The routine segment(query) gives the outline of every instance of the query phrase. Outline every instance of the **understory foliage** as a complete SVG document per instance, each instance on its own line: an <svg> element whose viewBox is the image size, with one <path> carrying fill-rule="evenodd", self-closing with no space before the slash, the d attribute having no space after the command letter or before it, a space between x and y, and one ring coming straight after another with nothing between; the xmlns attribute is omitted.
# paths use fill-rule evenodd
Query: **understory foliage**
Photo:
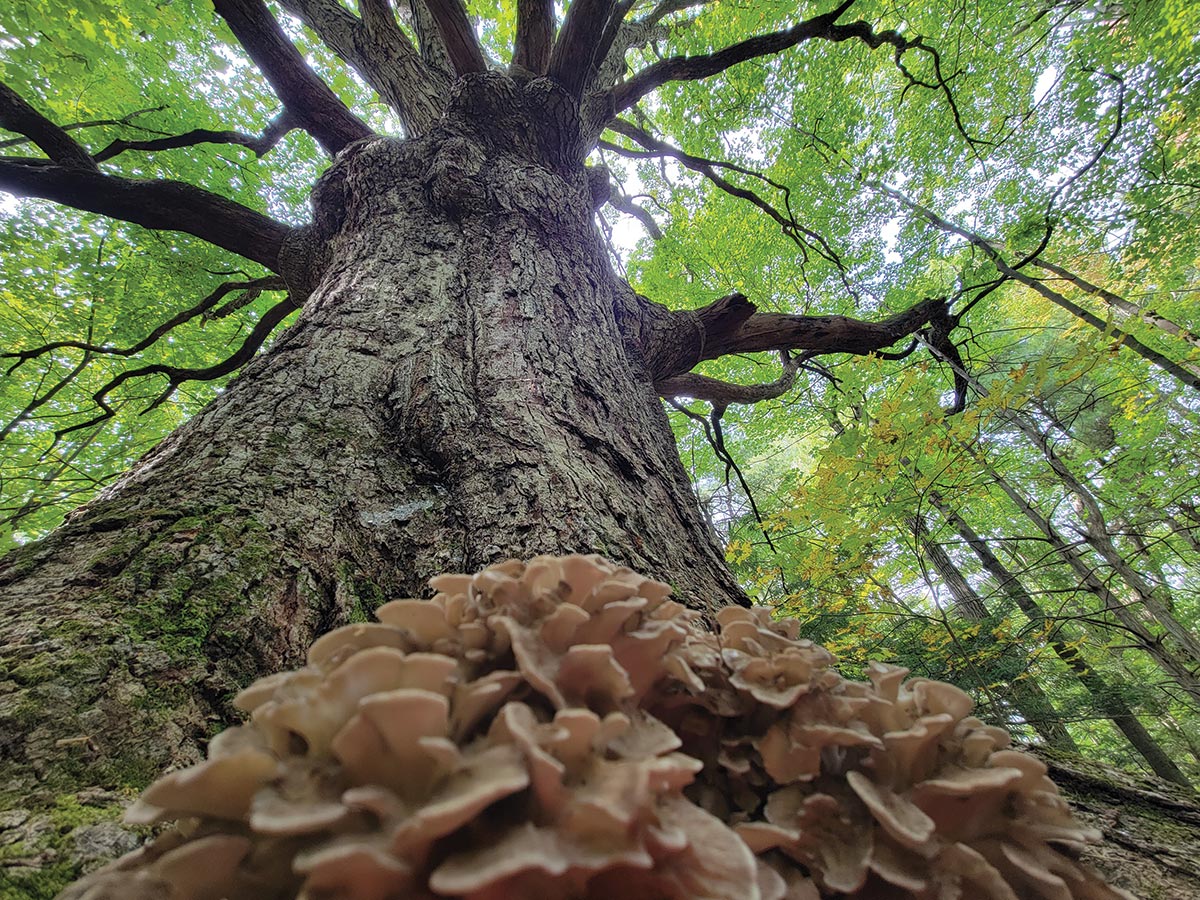
<svg viewBox="0 0 1200 900"><path fill-rule="evenodd" d="M755 596L804 621L804 633L834 650L851 673L870 659L885 659L972 690L985 715L1026 737L1147 771L1155 770L1113 720L1139 725L1179 768L1157 773L1195 782L1200 775L1200 702L1193 679L1200 622L1200 468L1194 436L1200 417L1200 304L1196 51L1200 10L1184 3L954 7L920 3L902 8L906 29L939 37L953 81L954 111L911 86L900 103L884 87L904 82L904 74L827 46L819 59L787 57L775 68L747 68L712 93L680 88L680 104L655 111L690 154L740 163L771 180L739 179L824 239L837 261L687 167L645 158L627 170L659 228L659 240L639 243L628 264L635 285L651 296L670 285L700 304L710 293L732 290L774 299L780 308L846 313L894 309L916 294L952 298L959 359L925 353L824 357L778 399L728 409L717 423L708 404L686 403L673 416L683 455L712 522L728 538L728 559ZM706 373L727 380L769 380L780 370L776 359L738 356L707 364Z"/></svg>
<svg viewBox="0 0 1200 900"><path fill-rule="evenodd" d="M802 620L804 634L834 650L851 676L871 657L971 690L984 717L1038 741L1184 781L1200 781L1200 469L1194 435L1200 424L1200 65L1200 6L1189 0L954 4L857 0L844 13L892 40L813 40L693 79L667 81L610 121L589 161L608 165L615 187L598 217L618 267L639 292L674 309L700 309L722 295L745 294L762 312L879 321L936 298L935 313L878 352L832 353L795 346L704 361L696 371L719 381L663 384L685 464L735 569L754 597ZM280 327L292 316L269 269L198 239L0 193L0 348L7 375L0 384L0 549L39 538L215 395L238 366L223 366L276 309ZM157 141L198 129L240 128L243 138L119 152L104 159L107 174L195 183L290 226L308 221L308 190L328 162L310 133L290 127L265 144L281 102L207 0L21 0L0 5L0 81L99 156L115 142ZM834 6L781 0L633 0L614 7L644 30L628 42L617 86L665 58L706 55L754 35L780 32ZM395 112L288 10L322 4L292 1L271 9L313 70L371 130L403 133ZM473 0L465 6L488 64L508 65L519 3ZM0 135L5 158L38 152L15 126ZM416 34L408 4L400 3L398 28ZM728 386L763 385L741 396Z"/></svg>

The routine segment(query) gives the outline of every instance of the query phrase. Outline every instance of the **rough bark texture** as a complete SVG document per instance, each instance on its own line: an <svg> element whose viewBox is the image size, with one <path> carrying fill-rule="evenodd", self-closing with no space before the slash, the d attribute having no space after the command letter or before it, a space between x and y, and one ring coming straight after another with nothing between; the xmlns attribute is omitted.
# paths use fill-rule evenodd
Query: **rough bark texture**
<svg viewBox="0 0 1200 900"><path fill-rule="evenodd" d="M227 698L255 675L294 663L314 635L364 615L385 599L425 594L424 578L445 570L471 571L502 557L573 551L598 552L672 583L685 600L703 609L743 600L696 506L651 378L622 339L615 310L636 303L627 286L612 274L593 224L592 197L575 140L574 106L542 79L520 87L497 75L463 80L446 120L417 141L368 138L344 150L314 191L315 232L328 246L330 262L298 321L214 403L140 462L127 477L47 539L0 561L0 790L12 821L39 822L61 807L77 810L81 796L108 807L166 767L195 761L204 738L228 718ZM61 841L36 839L20 823L1 887L37 895L36 880L59 884L74 851ZM47 835L71 831L52 823Z"/></svg>

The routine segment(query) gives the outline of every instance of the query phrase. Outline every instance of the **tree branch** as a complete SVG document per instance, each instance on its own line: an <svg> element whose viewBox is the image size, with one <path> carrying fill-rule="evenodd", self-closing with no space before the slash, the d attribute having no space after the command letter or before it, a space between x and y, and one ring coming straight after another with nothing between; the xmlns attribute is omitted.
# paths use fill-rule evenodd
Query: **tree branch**
<svg viewBox="0 0 1200 900"><path fill-rule="evenodd" d="M212 366L197 368L176 367L165 364L153 364L120 373L93 394L93 399L103 412L88 420L59 430L55 434L56 441L72 432L94 426L112 417L116 413L106 399L111 392L128 380L159 374L167 376L168 386L143 412L149 412L167 400L179 386L188 381L210 381L232 373L250 360L278 325L298 307L289 296L264 313L242 345L226 359Z"/></svg>
<svg viewBox="0 0 1200 900"><path fill-rule="evenodd" d="M68 135L66 131L41 114L6 84L0 82L0 126L25 136L47 155L49 159L65 167L96 171L98 167L97 163L84 148Z"/></svg>
<svg viewBox="0 0 1200 900"><path fill-rule="evenodd" d="M446 86L450 85L456 77L450 57L435 20L425 0L397 0L406 3L410 24L416 37L418 50L421 59L433 73L435 80ZM360 2L381 3L388 0L360 0Z"/></svg>
<svg viewBox="0 0 1200 900"><path fill-rule="evenodd" d="M750 385L734 384L693 372L685 373L656 381L655 388L661 397L676 397L685 396L709 402L716 409L723 410L732 404L754 404L781 396L793 387L798 370L806 357L801 355L792 356L783 350L780 354L783 367L780 377L773 382Z"/></svg>
<svg viewBox="0 0 1200 900"><path fill-rule="evenodd" d="M188 147L204 143L230 144L244 146L250 149L260 158L267 154L290 131L295 127L289 115L285 112L270 123L262 135L256 136L237 131L227 130L218 131L205 129L195 129L180 135L137 141L115 140L94 156L96 162L102 162L129 150L146 151L155 151Z"/></svg>
<svg viewBox="0 0 1200 900"><path fill-rule="evenodd" d="M702 416L670 397L666 397L667 402L674 408L690 419L697 422L702 426L706 439L718 461L725 465L725 487L729 489L730 475L735 474L749 503L752 513L758 524L768 546L772 552L778 552L770 534L766 528L764 520L751 489L735 459L725 444L722 425L722 418L726 407L714 403L708 417Z"/></svg>
<svg viewBox="0 0 1200 900"><path fill-rule="evenodd" d="M1129 333L1111 326L1108 322L1076 304L1038 279L1030 276L1010 265L990 241L977 233L948 221L900 192L881 183L863 179L864 185L893 199L909 210L916 213L942 231L962 238L981 251L1004 277L1020 283L1042 295L1046 299L1104 333L1113 335L1120 345L1127 347L1146 360L1191 387L1200 390L1200 373L1191 371L1187 365L1178 363L1143 343ZM1037 256L1028 256L1023 262L1033 261Z"/></svg>
<svg viewBox="0 0 1200 900"><path fill-rule="evenodd" d="M483 52L468 16L462 0L424 0L437 25L456 73L460 75L476 72L486 71L487 65Z"/></svg>
<svg viewBox="0 0 1200 900"><path fill-rule="evenodd" d="M292 228L224 197L178 181L134 179L55 164L45 159L0 158L0 189L19 196L49 200L79 209L134 223L150 229L181 231L259 263L273 271L279 272L278 252Z"/></svg>
<svg viewBox="0 0 1200 900"><path fill-rule="evenodd" d="M1119 316L1127 318L1138 318L1167 333L1186 341L1196 349L1200 349L1200 334L1195 333L1151 309L1144 309L1135 303L1104 288L1091 283L1079 275L1044 260L1040 257L1035 257L1029 260L1034 265L1052 273L1084 292L1098 297L1111 307Z"/></svg>
<svg viewBox="0 0 1200 900"><path fill-rule="evenodd" d="M133 124L132 119L145 114L165 110L165 105L137 110L117 119L103 119L75 122L60 126L62 131L66 132L85 128L109 126L126 126L135 127L145 131L151 130ZM0 141L0 149L6 149L33 142L28 138L23 136L15 139Z"/></svg>
<svg viewBox="0 0 1200 900"><path fill-rule="evenodd" d="M634 141L646 149L644 155L602 140L602 146L624 156L650 155L656 157L669 156L685 167L704 176L722 191L753 204L778 224L784 234L800 248L806 262L810 249L835 266L843 276L843 283L852 296L856 294L845 277L846 268L838 255L823 236L797 222L790 208L790 187L758 172L735 164L694 156L662 141L632 123L619 119L615 119L608 124L608 128ZM738 186L717 173L718 168L755 178L782 193L786 213L782 212L754 191Z"/></svg>
<svg viewBox="0 0 1200 900"><path fill-rule="evenodd" d="M334 155L349 143L373 135L371 129L355 116L334 93L309 67L298 50L286 36L262 0L213 0L216 10L225 20L237 39L271 85L288 113L297 124L313 135L330 155Z"/></svg>
<svg viewBox="0 0 1200 900"><path fill-rule="evenodd" d="M305 24L340 58L355 70L384 100L398 114L407 133L413 135L421 133L440 117L448 85L435 71L424 63L409 39L400 29L387 26L385 14L391 11L375 8L387 0L365 0L362 6L365 18L360 20L337 0L280 0L281 5Z"/></svg>
<svg viewBox="0 0 1200 900"><path fill-rule="evenodd" d="M613 208L637 219L645 228L648 234L656 241L663 239L663 233L650 213L645 209L634 202L632 198L616 190L609 197L607 201Z"/></svg>
<svg viewBox="0 0 1200 900"><path fill-rule="evenodd" d="M198 317L216 317L220 310L210 313L219 302L231 293L242 291L253 299L264 290L285 290L286 286L282 278L271 276L244 282L226 282L196 304L170 318L152 330L146 337L132 345L123 348L77 340L60 340L29 349L0 353L0 357L17 360L7 369L10 375L25 362L61 349L79 349L88 354L129 357L147 349L175 328Z"/></svg>
<svg viewBox="0 0 1200 900"><path fill-rule="evenodd" d="M592 64L592 70L598 75L614 46L628 14L638 0L619 0L615 4L607 23L593 53Z"/></svg>
<svg viewBox="0 0 1200 900"><path fill-rule="evenodd" d="M517 0L517 21L512 64L536 75L545 75L549 65L554 37L555 19L553 0Z"/></svg>
<svg viewBox="0 0 1200 900"><path fill-rule="evenodd" d="M644 96L669 81L703 79L747 60L780 52L812 38L826 36L836 21L853 4L854 0L845 0L832 11L801 22L787 29L752 37L713 53L689 57L672 57L651 65L613 90L613 109L618 113L634 104Z"/></svg>
<svg viewBox="0 0 1200 900"><path fill-rule="evenodd" d="M592 74L593 68L603 57L598 58L599 45L616 4L616 0L573 0L568 7L550 58L548 74L563 86L571 96L580 99Z"/></svg>
<svg viewBox="0 0 1200 900"><path fill-rule="evenodd" d="M810 316L761 312L741 293L733 293L699 309L672 311L641 297L641 332L635 338L652 381L657 385L691 370L697 363L731 354L761 351L804 351L800 363L825 352L863 355L880 351L928 326L946 308L943 298L927 298L898 314L874 323L841 316Z"/></svg>
<svg viewBox="0 0 1200 900"><path fill-rule="evenodd" d="M893 48L896 65L910 86L918 86L942 92L950 108L956 128L972 147L990 142L974 137L967 132L949 85L952 75L948 78L943 74L940 54L921 37L908 38L892 28L876 32L865 20L838 25L836 21L856 0L845 0L830 12L799 23L787 29L752 37L713 53L691 57L672 57L651 65L608 93L612 116L635 104L642 97L668 81L695 80L709 77L747 60L777 53L814 38L821 38L834 42L858 40L872 49L887 45ZM902 61L908 50L918 50L926 54L932 62L936 81L924 81L912 74Z"/></svg>

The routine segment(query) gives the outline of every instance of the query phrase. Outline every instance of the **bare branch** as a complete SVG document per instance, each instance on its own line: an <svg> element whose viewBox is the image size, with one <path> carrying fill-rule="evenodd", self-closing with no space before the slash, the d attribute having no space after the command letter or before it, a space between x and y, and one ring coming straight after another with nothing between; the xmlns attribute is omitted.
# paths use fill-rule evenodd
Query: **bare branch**
<svg viewBox="0 0 1200 900"><path fill-rule="evenodd" d="M598 57L599 45L617 0L574 0L569 5L550 58L548 74L557 81L575 98L581 98L594 67L603 57Z"/></svg>
<svg viewBox="0 0 1200 900"><path fill-rule="evenodd" d="M337 0L279 0L284 9L298 17L336 54L359 74L399 116L407 133L413 135L423 132L440 117L448 85L441 75L425 64L402 30L384 24L391 11L375 8L387 0L369 0L363 5L364 13L370 24L354 15Z"/></svg>
<svg viewBox="0 0 1200 900"><path fill-rule="evenodd" d="M49 159L63 166L95 171L98 167L96 161L63 129L38 112L6 84L0 82L0 126L25 136L47 155Z"/></svg>
<svg viewBox="0 0 1200 900"><path fill-rule="evenodd" d="M735 353L766 351L804 351L799 364L819 354L840 353L863 355L880 351L907 337L915 336L946 308L943 298L927 298L898 314L873 323L842 316L810 316L762 312L741 293L732 293L700 309L672 311L641 297L641 332L632 338L637 344L655 385L690 371L697 363Z"/></svg>
<svg viewBox="0 0 1200 900"><path fill-rule="evenodd" d="M114 126L126 126L135 127L146 132L150 130L134 124L133 119L148 113L162 111L168 107L162 106L157 106L137 110L117 119L102 119L74 122L59 126L63 132L95 127ZM0 141L0 149L7 149L33 142L29 138L24 136L19 138Z"/></svg>
<svg viewBox="0 0 1200 900"><path fill-rule="evenodd" d="M596 73L590 86L591 90L602 91L611 88L625 72L625 58L629 50L646 46L654 39L665 39L670 33L667 25L662 24L662 19L671 14L695 5L702 5L713 0L662 0L648 13L638 20L626 20L625 17L634 4L627 0L622 0L616 7L598 47L593 63Z"/></svg>
<svg viewBox="0 0 1200 900"><path fill-rule="evenodd" d="M462 0L424 0L437 25L456 73L460 75L469 73L486 71L487 65L483 52L468 16Z"/></svg>
<svg viewBox="0 0 1200 900"><path fill-rule="evenodd" d="M625 18L638 0L618 0L614 6L604 30L593 52L592 63L592 69L598 73L612 50L624 23Z"/></svg>
<svg viewBox="0 0 1200 900"><path fill-rule="evenodd" d="M1054 231L1054 210L1060 198L1093 168L1099 163L1119 136L1124 124L1125 95L1126 85L1121 77L1107 73L1100 73L1117 84L1116 119L1113 128L1106 138L1083 165L1055 187L1047 201L1046 208L1043 215L1044 223L1043 235L1035 248L1012 267L1019 270L1042 253L1048 245Z"/></svg>
<svg viewBox="0 0 1200 900"><path fill-rule="evenodd" d="M372 131L348 109L327 85L311 70L297 49L286 36L262 0L214 0L214 6L271 85L287 111L296 123L314 136L330 155L334 155L349 143L373 135Z"/></svg>
<svg viewBox="0 0 1200 900"><path fill-rule="evenodd" d="M286 111L270 123L262 135L256 136L232 130L217 131L204 129L196 129L179 135L139 141L115 140L94 156L96 162L102 162L129 150L146 151L156 151L195 146L204 143L230 144L244 146L250 149L260 158L267 154L295 126Z"/></svg>
<svg viewBox="0 0 1200 900"><path fill-rule="evenodd" d="M706 344L701 359L715 359L730 353L783 349L864 355L886 348L918 331L943 305L941 298L927 298L898 314L876 322L865 321L839 315L823 316L808 316L754 311L737 329L723 332L719 328L706 335ZM741 296L741 301L753 308L753 304Z"/></svg>
<svg viewBox="0 0 1200 900"><path fill-rule="evenodd" d="M549 65L554 37L555 17L553 0L517 0L517 21L512 64L536 75L545 74Z"/></svg>
<svg viewBox="0 0 1200 900"><path fill-rule="evenodd" d="M655 382L655 388L662 397L679 397L684 396L706 401L722 410L733 404L754 404L781 396L794 386L796 375L804 359L802 355L792 356L785 351L780 353L783 368L780 377L773 382L750 385L733 384L694 372L680 374Z"/></svg>
<svg viewBox="0 0 1200 900"><path fill-rule="evenodd" d="M613 111L618 113L634 104L642 97L669 81L702 79L718 73L737 64L757 57L777 53L815 37L827 37L836 20L853 4L854 0L845 0L832 11L801 22L788 29L752 37L713 53L689 57L672 57L651 65L613 91Z"/></svg>
<svg viewBox="0 0 1200 900"><path fill-rule="evenodd" d="M753 515L758 523L768 546L773 553L777 551L771 536L765 527L764 520L749 485L735 459L725 444L722 425L722 418L726 407L714 403L708 417L702 416L670 397L666 397L668 404L692 420L702 424L706 439L718 461L725 465L725 487L729 489L730 475L735 474L749 503Z"/></svg>
<svg viewBox="0 0 1200 900"><path fill-rule="evenodd" d="M657 241L663 238L662 232L650 213L645 209L634 202L632 198L618 191L614 191L607 200L608 204L620 211L637 219L642 224L653 239Z"/></svg>
<svg viewBox="0 0 1200 900"><path fill-rule="evenodd" d="M624 120L616 119L608 124L609 129L631 139L646 149L644 155L602 140L601 146L628 157L647 155L658 157L667 156L710 180L716 187L733 196L751 203L777 223L784 234L800 248L806 260L810 249L835 266L843 275L843 283L851 295L856 293L844 276L846 269L839 256L822 235L800 224L790 210L790 188L756 171L731 163L694 156L662 141L635 125ZM755 178L782 193L786 212L782 212L755 192L737 185L717 173L718 168Z"/></svg>
<svg viewBox="0 0 1200 900"><path fill-rule="evenodd" d="M40 408L51 401L56 395L71 384L80 373L84 370L91 360L91 355L86 352L77 364L51 388L44 393L34 397L17 415L0 430L0 441L4 441L22 424L32 418L34 413Z"/></svg>
<svg viewBox="0 0 1200 900"><path fill-rule="evenodd" d="M56 432L55 441L75 431L88 428L112 418L116 413L108 401L109 394L126 381L156 375L165 375L169 385L143 412L148 412L165 402L181 384L191 381L211 381L232 373L249 361L281 322L297 308L289 296L269 309L257 323L241 346L225 360L211 366L198 368L186 368L160 364L152 364L120 373L93 394L93 399L101 409L101 413L84 422L69 426Z"/></svg>
<svg viewBox="0 0 1200 900"><path fill-rule="evenodd" d="M974 137L967 132L949 85L954 75L948 77L943 73L940 54L921 37L908 38L893 29L876 31L865 20L837 25L836 21L856 0L844 0L839 6L828 13L801 22L787 29L752 37L713 53L689 57L672 57L652 65L609 92L611 116L635 104L642 97L668 81L695 80L706 78L747 60L781 52L810 39L819 38L835 42L858 40L873 49L886 45L893 49L896 66L910 85L940 91L947 101L957 129L972 147L990 142ZM926 82L914 75L902 61L909 50L918 50L930 58L936 80Z"/></svg>
<svg viewBox="0 0 1200 900"><path fill-rule="evenodd" d="M284 280L275 276L241 282L226 282L196 304L182 311L156 327L143 339L125 348L74 340L60 340L29 349L0 353L0 357L17 360L7 369L10 375L25 362L61 349L78 349L90 354L128 357L147 349L175 328L198 317L207 317L216 305L229 294L241 291L255 299L262 290L286 290Z"/></svg>
<svg viewBox="0 0 1200 900"><path fill-rule="evenodd" d="M279 271L278 252L292 228L224 197L178 181L131 179L90 170L68 167L40 159L0 158L0 189L19 196L40 198L137 224L150 229L182 231L263 265L273 271Z"/></svg>

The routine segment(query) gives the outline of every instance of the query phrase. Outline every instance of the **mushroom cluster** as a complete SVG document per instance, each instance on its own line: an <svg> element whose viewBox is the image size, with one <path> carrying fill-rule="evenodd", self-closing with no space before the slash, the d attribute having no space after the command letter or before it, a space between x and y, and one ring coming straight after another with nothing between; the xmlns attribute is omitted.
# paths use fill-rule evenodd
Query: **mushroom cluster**
<svg viewBox="0 0 1200 900"><path fill-rule="evenodd" d="M796 622L773 620L766 609L725 608L715 633L701 629L697 614L669 599L670 587L590 555L503 562L474 575L438 575L432 601L396 600L378 609L378 623L345 626L316 640L302 669L264 677L236 697L249 721L214 737L205 763L160 778L126 815L130 823L176 823L147 845L66 889L63 900L400 900L404 898L700 898L816 900L821 897L1111 900L1121 896L1076 861L1077 850L1098 836L1075 823L1039 761L1009 748L1009 735L972 717L970 697L950 685L906 677L904 668L872 664L869 684L842 679L829 652L798 637Z"/></svg>

